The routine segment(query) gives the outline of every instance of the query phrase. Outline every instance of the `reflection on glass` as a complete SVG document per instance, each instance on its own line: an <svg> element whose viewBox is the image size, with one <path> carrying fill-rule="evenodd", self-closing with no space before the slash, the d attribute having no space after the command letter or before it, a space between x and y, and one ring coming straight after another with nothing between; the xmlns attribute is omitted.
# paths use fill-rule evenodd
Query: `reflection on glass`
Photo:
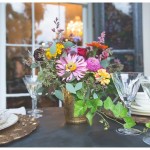
<svg viewBox="0 0 150 150"><path fill-rule="evenodd" d="M57 17L59 18L60 24L60 28L65 30L63 37L64 35L64 38L69 38L71 35L71 38L73 38L77 36L82 40L83 32L82 13L82 5L71 4L57 3L35 3L35 37L36 41L34 42L38 43L47 42L52 40L56 38L56 35L51 30L55 25L53 21ZM71 30L70 28L71 26Z"/></svg>
<svg viewBox="0 0 150 150"><path fill-rule="evenodd" d="M31 7L31 3L7 3L6 8L6 27L7 31L6 32L6 42L12 44L31 44L32 34L32 22Z"/></svg>
<svg viewBox="0 0 150 150"><path fill-rule="evenodd" d="M28 56L28 52L26 51L32 49L28 47L7 47L6 55L7 59L6 60L7 66L6 70L7 74L6 80L7 78L7 93L26 93L27 91L22 80L22 77L26 74L30 74L31 70L29 67L23 64L23 58L27 58Z"/></svg>
<svg viewBox="0 0 150 150"><path fill-rule="evenodd" d="M105 3L105 23L106 39L106 43L115 49L132 49L134 48L133 37L133 25L132 8L132 4L130 3Z"/></svg>

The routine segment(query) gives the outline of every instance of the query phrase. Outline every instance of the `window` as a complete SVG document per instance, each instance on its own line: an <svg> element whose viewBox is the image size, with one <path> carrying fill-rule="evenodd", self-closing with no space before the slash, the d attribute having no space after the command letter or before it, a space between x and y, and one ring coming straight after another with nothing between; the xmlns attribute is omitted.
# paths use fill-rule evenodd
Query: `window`
<svg viewBox="0 0 150 150"><path fill-rule="evenodd" d="M66 38L70 36L81 36L82 42L86 40L85 37L86 33L84 32L86 27L85 23L86 19L86 12L87 7L86 4L57 3L7 3L5 4L0 4L3 9L0 10L5 18L6 22L3 27L6 29L6 41L4 41L6 57L6 67L5 65L6 73L6 92L5 96L7 97L7 107L11 106L18 107L22 105L29 107L31 106L31 101L29 95L23 82L22 77L26 74L30 74L32 70L28 67L23 64L21 60L25 57L28 57L28 51L33 53L35 49L43 42L47 42L53 39L55 39L55 35L52 34L51 29L54 26L53 21L57 16L60 20L61 28L65 29L64 35ZM59 106L58 102L54 102L45 106ZM84 25L84 31L82 30ZM44 105L46 104L42 104L40 105ZM83 43L78 43L81 44Z"/></svg>
<svg viewBox="0 0 150 150"><path fill-rule="evenodd" d="M142 4L138 3L100 3L99 4L95 4L94 14L99 13L101 18L95 18L95 38L99 37L98 36L98 33L102 32L104 29L106 32L106 43L113 48L114 55L121 60L121 61L124 65L124 70L122 71L143 71L143 57L142 36ZM100 28L98 28L98 19L101 23L100 24Z"/></svg>

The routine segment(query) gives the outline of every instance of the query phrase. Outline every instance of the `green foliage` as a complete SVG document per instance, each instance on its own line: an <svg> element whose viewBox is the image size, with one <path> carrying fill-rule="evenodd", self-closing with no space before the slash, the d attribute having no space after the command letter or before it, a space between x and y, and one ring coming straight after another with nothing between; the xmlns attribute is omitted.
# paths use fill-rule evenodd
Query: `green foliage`
<svg viewBox="0 0 150 150"><path fill-rule="evenodd" d="M82 87L82 82L78 82L75 86L75 90L77 91L81 89Z"/></svg>
<svg viewBox="0 0 150 150"><path fill-rule="evenodd" d="M128 110L123 106L121 102L118 102L114 107L114 109L112 111L115 117L118 118L123 118L127 116Z"/></svg>
<svg viewBox="0 0 150 150"><path fill-rule="evenodd" d="M72 42L68 41L66 42L64 42L64 47L67 48L74 46L74 44Z"/></svg>
<svg viewBox="0 0 150 150"><path fill-rule="evenodd" d="M127 108L123 106L121 102L119 102L115 105L109 96L104 102L104 108L107 110L111 110L114 116L117 118L123 119L125 123L123 126L125 127L123 128L130 128L136 125L136 124L132 117L129 117L127 111L128 113L128 109Z"/></svg>
<svg viewBox="0 0 150 150"><path fill-rule="evenodd" d="M56 52L56 43L54 41L50 48L50 52L51 54L55 54Z"/></svg>
<svg viewBox="0 0 150 150"><path fill-rule="evenodd" d="M66 87L67 91L69 91L71 93L76 94L76 91L74 86L72 86L74 85L70 83L66 83Z"/></svg>
<svg viewBox="0 0 150 150"><path fill-rule="evenodd" d="M131 128L136 125L136 124L132 117L126 117L124 118L123 118L125 122L124 127L125 128Z"/></svg>
<svg viewBox="0 0 150 150"><path fill-rule="evenodd" d="M148 128L150 128L150 122L149 122L144 125Z"/></svg>
<svg viewBox="0 0 150 150"><path fill-rule="evenodd" d="M74 116L76 117L84 115L85 111L86 113L87 108L86 104L81 100L77 100L79 101L75 101L74 110Z"/></svg>
<svg viewBox="0 0 150 150"><path fill-rule="evenodd" d="M32 63L30 67L32 68L36 68L40 66L39 65L38 63Z"/></svg>
<svg viewBox="0 0 150 150"><path fill-rule="evenodd" d="M60 100L64 100L64 96L62 92L63 91L57 90L55 90L54 95Z"/></svg>
<svg viewBox="0 0 150 150"><path fill-rule="evenodd" d="M98 97L98 96L95 92L93 95L94 100L95 99L99 98Z"/></svg>
<svg viewBox="0 0 150 150"><path fill-rule="evenodd" d="M94 114L89 111L86 115L86 119L87 118L90 125L90 127L93 123L93 120Z"/></svg>
<svg viewBox="0 0 150 150"><path fill-rule="evenodd" d="M110 97L106 97L108 98L104 101L104 108L107 110L113 110L114 106L112 99Z"/></svg>
<svg viewBox="0 0 150 150"><path fill-rule="evenodd" d="M101 65L103 68L107 68L109 66L110 62L111 61L107 58L108 59L105 59L101 61Z"/></svg>

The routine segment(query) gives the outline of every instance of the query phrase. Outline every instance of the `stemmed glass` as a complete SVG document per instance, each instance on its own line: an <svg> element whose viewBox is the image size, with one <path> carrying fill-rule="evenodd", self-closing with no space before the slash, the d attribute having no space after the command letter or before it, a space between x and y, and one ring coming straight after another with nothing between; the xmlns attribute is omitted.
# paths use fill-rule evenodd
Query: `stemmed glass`
<svg viewBox="0 0 150 150"><path fill-rule="evenodd" d="M42 115L37 113L37 95L38 95L37 91L42 85L39 81L37 76L35 75L25 75L25 77L23 79L24 82L30 95L32 99L32 109L33 110L29 111L30 115L36 118L42 117Z"/></svg>
<svg viewBox="0 0 150 150"><path fill-rule="evenodd" d="M140 81L142 86L142 87L145 94L148 95L150 101L150 76L143 76L143 79L142 77ZM149 145L150 145L150 133L148 133L143 137L143 141Z"/></svg>
<svg viewBox="0 0 150 150"><path fill-rule="evenodd" d="M136 72L118 72L110 74L112 75L112 79L117 90L118 94L120 98L128 109L129 110L128 112L128 116L131 116L131 104L135 99L135 98L140 86L140 82L139 82L142 75L142 73ZM128 135L136 135L140 134L138 130L136 129L130 128L132 129L120 128L116 130L118 131L117 132L121 134Z"/></svg>

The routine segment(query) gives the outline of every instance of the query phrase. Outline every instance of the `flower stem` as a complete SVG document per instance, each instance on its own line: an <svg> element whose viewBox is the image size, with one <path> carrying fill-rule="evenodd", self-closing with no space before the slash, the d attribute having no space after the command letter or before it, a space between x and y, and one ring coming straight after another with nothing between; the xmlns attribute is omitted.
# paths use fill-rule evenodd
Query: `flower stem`
<svg viewBox="0 0 150 150"><path fill-rule="evenodd" d="M105 113L101 112L95 112L99 115L102 116L103 115L107 118L118 123L123 126L123 124L115 119L112 118L106 115ZM103 116L103 118L104 118L104 117Z"/></svg>

